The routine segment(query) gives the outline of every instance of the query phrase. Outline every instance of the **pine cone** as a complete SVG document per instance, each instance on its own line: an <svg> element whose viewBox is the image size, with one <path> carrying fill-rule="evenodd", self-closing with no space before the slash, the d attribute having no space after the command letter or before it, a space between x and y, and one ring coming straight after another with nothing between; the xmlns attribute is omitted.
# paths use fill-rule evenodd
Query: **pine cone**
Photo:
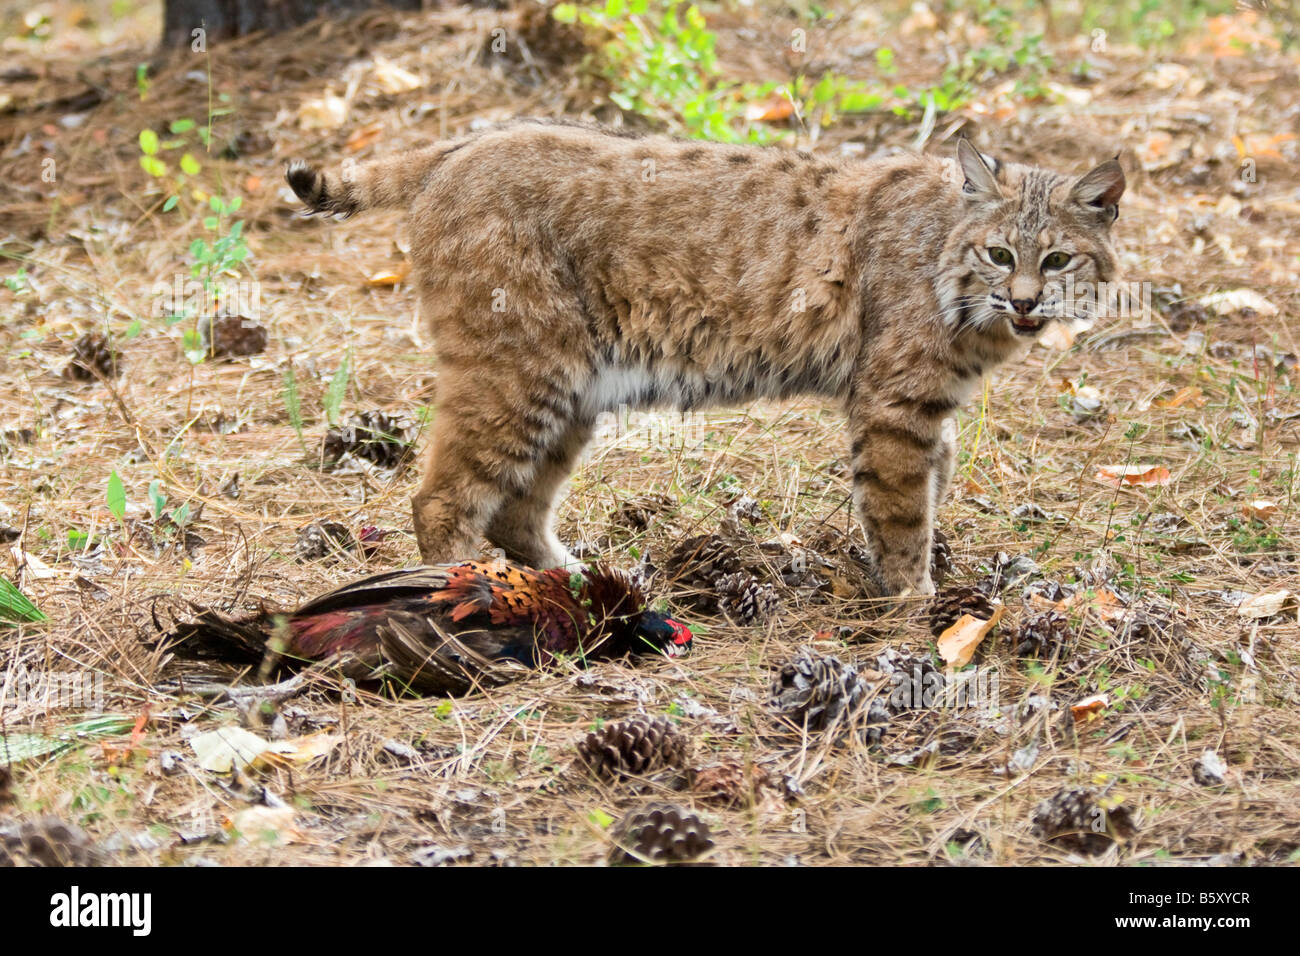
<svg viewBox="0 0 1300 956"><path fill-rule="evenodd" d="M696 815L678 807L663 805L656 805L626 815L617 827L617 845L612 848L609 859L612 864L633 864L646 862L670 865L693 862L713 848L714 844L708 825Z"/></svg>
<svg viewBox="0 0 1300 956"><path fill-rule="evenodd" d="M327 559L336 559L343 554L355 554L359 548L358 538L346 525L331 521L315 521L300 529L295 546L298 561L303 562Z"/></svg>
<svg viewBox="0 0 1300 956"><path fill-rule="evenodd" d="M0 866L29 866L52 867L97 865L100 861L100 854L90 838L78 827L51 816L14 824L0 830Z"/></svg>
<svg viewBox="0 0 1300 956"><path fill-rule="evenodd" d="M782 667L772 681L769 706L773 713L787 722L805 726L810 730L822 731L856 722L862 718L869 689L859 676L856 669L832 656L820 654L803 646L791 662ZM868 725L882 724L889 718L883 704L874 700L865 718ZM878 727L868 733L869 738L878 739L880 735Z"/></svg>
<svg viewBox="0 0 1300 956"><path fill-rule="evenodd" d="M749 537L749 528L757 524L764 516L761 504L755 498L746 494L738 497L729 504L727 510L720 523L721 532L724 536L742 540Z"/></svg>
<svg viewBox="0 0 1300 956"><path fill-rule="evenodd" d="M969 614L984 620L992 618L996 610L996 606L985 593L974 587L966 586L955 586L939 592L929 601L928 612L930 630L937 637L955 623L962 615Z"/></svg>
<svg viewBox="0 0 1300 956"><path fill-rule="evenodd" d="M268 342L268 331L250 318L234 315L223 315L215 317L205 316L200 321L198 330L203 349L210 358L224 358L255 355L264 352Z"/></svg>
<svg viewBox="0 0 1300 956"><path fill-rule="evenodd" d="M1018 656L1048 659L1058 656L1063 657L1072 642L1073 632L1065 615L1052 609L1026 618L1014 634L1008 635L1007 639L1014 647L1013 653Z"/></svg>
<svg viewBox="0 0 1300 956"><path fill-rule="evenodd" d="M727 806L751 806L764 791L775 790L776 786L771 774L756 764L751 764L747 767L745 761L735 758L726 758L720 761L692 770L690 774L690 787L699 799Z"/></svg>
<svg viewBox="0 0 1300 956"><path fill-rule="evenodd" d="M380 411L368 411L350 416L343 425L329 429L323 441L323 457L332 464L336 464L347 454L369 461L382 468L399 469L407 465L415 453L413 443L418 430L414 422L402 416L392 416Z"/></svg>
<svg viewBox="0 0 1300 956"><path fill-rule="evenodd" d="M905 647L899 648L888 648L877 657L877 669L890 677L888 705L892 713L927 707L927 695L932 696L946 685L946 678L943 672L935 663L931 655L913 653Z"/></svg>
<svg viewBox="0 0 1300 956"><path fill-rule="evenodd" d="M639 715L628 719L610 723L591 733L577 745L578 756L594 773L603 778L616 780L631 777L644 777L664 769L679 769L685 766L690 739L681 732L672 720L663 716L652 718L646 715Z"/></svg>
<svg viewBox="0 0 1300 956"><path fill-rule="evenodd" d="M73 357L63 371L63 377L79 381L90 381L98 378L109 379L117 377L120 368L117 354L106 337L96 333L85 333L73 344Z"/></svg>
<svg viewBox="0 0 1300 956"><path fill-rule="evenodd" d="M717 580L715 587L718 598L718 608L725 615L737 623L746 624L765 619L773 614L778 604L777 594L770 585L760 583L749 573L742 571L726 575Z"/></svg>
<svg viewBox="0 0 1300 956"><path fill-rule="evenodd" d="M945 533L935 527L933 534L931 557L931 577L936 588L941 587L943 582L951 572L954 567L950 543Z"/></svg>
<svg viewBox="0 0 1300 956"><path fill-rule="evenodd" d="M630 497L621 503L611 516L612 522L637 532L645 531L656 517L669 511L675 506L673 500L665 495L655 493Z"/></svg>
<svg viewBox="0 0 1300 956"><path fill-rule="evenodd" d="M721 577L738 572L742 569L742 560L733 546L717 534L705 534L691 537L678 544L670 554L664 564L664 569L671 581L688 586L712 589Z"/></svg>
<svg viewBox="0 0 1300 956"><path fill-rule="evenodd" d="M1138 830L1128 807L1118 804L1107 807L1106 802L1095 789L1065 787L1051 797L1040 802L1031 815L1032 834L1039 839L1050 842L1076 852L1092 855L1103 853L1112 843L1132 837Z"/></svg>

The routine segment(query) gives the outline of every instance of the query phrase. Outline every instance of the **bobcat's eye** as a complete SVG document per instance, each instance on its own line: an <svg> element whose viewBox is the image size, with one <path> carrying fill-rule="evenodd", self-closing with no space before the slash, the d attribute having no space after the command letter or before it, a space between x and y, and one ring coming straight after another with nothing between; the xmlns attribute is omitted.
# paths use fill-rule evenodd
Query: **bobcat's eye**
<svg viewBox="0 0 1300 956"><path fill-rule="evenodd" d="M1002 266L1008 266L1012 265L1014 261L1014 257L1010 250L1003 247L990 247L987 251L990 259L993 263Z"/></svg>
<svg viewBox="0 0 1300 956"><path fill-rule="evenodd" d="M1067 253L1060 251L1054 251L1044 258L1042 265L1047 269L1061 269L1071 260L1071 256Z"/></svg>

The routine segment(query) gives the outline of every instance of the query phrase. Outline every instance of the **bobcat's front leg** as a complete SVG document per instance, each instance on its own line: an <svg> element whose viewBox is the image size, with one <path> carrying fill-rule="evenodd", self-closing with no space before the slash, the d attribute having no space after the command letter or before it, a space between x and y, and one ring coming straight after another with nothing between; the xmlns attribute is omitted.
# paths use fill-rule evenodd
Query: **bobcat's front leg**
<svg viewBox="0 0 1300 956"><path fill-rule="evenodd" d="M854 499L875 564L879 583L885 596L935 593L930 571L934 513L940 487L946 485L947 457L951 446L944 440L940 420L922 416L906 416L899 407L886 405L860 397L850 412Z"/></svg>

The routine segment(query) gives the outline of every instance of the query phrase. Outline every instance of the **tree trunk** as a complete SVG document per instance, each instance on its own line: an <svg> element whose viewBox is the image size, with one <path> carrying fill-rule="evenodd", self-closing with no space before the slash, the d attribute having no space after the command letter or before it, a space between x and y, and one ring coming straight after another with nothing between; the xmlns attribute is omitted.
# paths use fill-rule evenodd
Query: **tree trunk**
<svg viewBox="0 0 1300 956"><path fill-rule="evenodd" d="M406 10L419 10L422 6L421 0L165 0L162 48L179 49L191 46L196 42L195 30L202 30L203 44L260 31L274 33L302 24L317 16L352 12L382 6Z"/></svg>

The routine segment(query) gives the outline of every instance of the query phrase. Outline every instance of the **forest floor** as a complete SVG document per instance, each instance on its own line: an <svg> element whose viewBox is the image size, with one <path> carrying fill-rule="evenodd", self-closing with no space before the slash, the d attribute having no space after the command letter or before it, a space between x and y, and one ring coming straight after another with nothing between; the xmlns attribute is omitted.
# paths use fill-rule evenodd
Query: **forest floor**
<svg viewBox="0 0 1300 956"><path fill-rule="evenodd" d="M242 706L200 691L251 677L180 662L156 646L155 608L290 606L354 577L416 562L408 503L419 470L323 456L329 419L382 410L418 431L437 376L405 282L401 216L373 213L340 224L306 219L281 178L285 161L362 159L514 116L622 117L580 67L582 48L522 5L507 11L454 7L415 16L382 12L182 54L143 77L157 24L144 18L111 36L57 18L44 42L9 35L0 85L0 256L0 516L5 574L48 618L1 630L0 826L49 814L82 828L101 859L151 864L598 863L608 858L618 817L654 801L692 809L711 827L715 864L1285 863L1300 860L1300 629L1297 625L1300 269L1300 60L1248 14L1203 22L1156 51L1082 36L1049 38L1055 59L1025 96L1010 71L981 80L971 102L936 118L923 148L949 152L959 130L996 156L1078 173L1118 153L1129 178L1116 229L1126 276L1152 290L1150 310L1112 318L1000 370L958 420L962 461L938 523L951 541L953 582L998 593L1006 610L974 662L997 691L987 706L894 707L878 743L783 730L767 707L772 678L804 645L849 663L884 701L892 668L938 657L921 602L883 613L861 594L841 410L815 403L759 404L689 416L638 414L594 445L558 513L561 536L618 565L657 564L650 588L696 630L695 652L683 660L559 667L489 692L455 700L389 700L318 673L289 699ZM267 334L250 355L190 361L194 323L167 323L159 292L189 279L195 240L228 233L242 219L231 275L255 284L248 310ZM969 24L918 19L864 12L808 26L808 59L850 76L875 70L888 43L899 84L934 78ZM574 745L596 726L637 713L669 716L690 739L688 766L633 782L600 783L577 761ZM771 617L741 625L673 584L661 568L680 541L716 531L778 599ZM706 8L723 73L743 79L786 79L793 14ZM921 117L883 110L843 115L798 146L864 156L917 143ZM222 774L192 746L197 734L238 725L281 750L254 768ZM106 334L117 368L70 376L77 340ZM1016 645L1042 631L1047 607L1067 620L1035 660ZM166 176L142 169L140 131L155 130ZM1074 797L1082 815L1048 818L1039 806ZM316 522L337 522L344 547L322 547ZM210 151L184 119L202 126L216 109ZM372 527L390 532L363 548L349 537ZM492 30L505 29L507 54L492 54ZM210 196L242 204L217 216ZM176 180L182 151L199 166Z"/></svg>

